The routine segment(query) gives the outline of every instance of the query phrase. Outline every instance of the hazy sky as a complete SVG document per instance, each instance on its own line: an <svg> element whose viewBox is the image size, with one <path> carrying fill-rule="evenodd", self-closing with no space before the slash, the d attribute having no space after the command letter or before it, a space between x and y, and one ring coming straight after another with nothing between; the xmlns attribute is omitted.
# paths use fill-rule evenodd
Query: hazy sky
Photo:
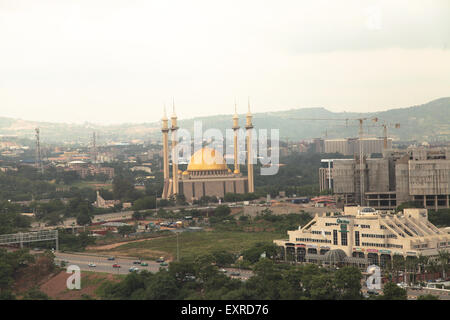
<svg viewBox="0 0 450 320"><path fill-rule="evenodd" d="M247 96L251 97L253 111L258 112L320 106L333 111L372 111L421 104L440 97L450 96L450 0L325 1L205 0L0 0L0 116L17 117L29 120L75 122L117 123L122 122L152 122L160 119L164 102L171 107L173 97L180 118L233 112L235 97L239 112L246 112Z"/></svg>

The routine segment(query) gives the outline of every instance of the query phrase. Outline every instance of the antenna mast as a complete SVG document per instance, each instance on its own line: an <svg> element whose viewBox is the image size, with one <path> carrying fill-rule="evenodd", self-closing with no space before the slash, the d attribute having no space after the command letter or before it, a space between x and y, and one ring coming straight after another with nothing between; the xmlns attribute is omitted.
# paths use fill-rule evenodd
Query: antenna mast
<svg viewBox="0 0 450 320"><path fill-rule="evenodd" d="M40 140L40 132L39 128L35 128L36 136L35 134L36 140L36 150L35 167L39 170L42 175L44 172L42 161L41 153Z"/></svg>

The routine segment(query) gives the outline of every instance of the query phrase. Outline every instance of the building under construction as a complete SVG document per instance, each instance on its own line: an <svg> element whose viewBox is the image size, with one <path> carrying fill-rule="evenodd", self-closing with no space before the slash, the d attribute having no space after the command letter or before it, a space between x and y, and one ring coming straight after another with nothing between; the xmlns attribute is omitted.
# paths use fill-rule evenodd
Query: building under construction
<svg viewBox="0 0 450 320"><path fill-rule="evenodd" d="M450 208L450 148L415 148L404 150L388 150L384 152L382 158L363 157L362 166L358 155L351 159L322 159L322 166L319 170L319 177L320 191L328 189L337 195L341 196L345 203L356 203L373 207L379 209L392 209L405 202L415 202L425 208L431 209Z"/></svg>
<svg viewBox="0 0 450 320"><path fill-rule="evenodd" d="M392 149L392 138L367 138L361 138L363 139L355 138L331 139L314 139L313 144L313 150L318 153L339 153L343 155L352 155L361 153L359 149L361 144L364 154L382 153L386 149Z"/></svg>

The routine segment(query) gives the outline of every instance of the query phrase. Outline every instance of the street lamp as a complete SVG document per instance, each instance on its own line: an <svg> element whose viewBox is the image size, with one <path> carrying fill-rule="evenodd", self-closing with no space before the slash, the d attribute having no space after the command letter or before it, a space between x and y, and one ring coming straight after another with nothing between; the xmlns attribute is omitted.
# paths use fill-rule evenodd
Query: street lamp
<svg viewBox="0 0 450 320"><path fill-rule="evenodd" d="M180 233L176 232L177 238L177 262L179 262L179 234Z"/></svg>

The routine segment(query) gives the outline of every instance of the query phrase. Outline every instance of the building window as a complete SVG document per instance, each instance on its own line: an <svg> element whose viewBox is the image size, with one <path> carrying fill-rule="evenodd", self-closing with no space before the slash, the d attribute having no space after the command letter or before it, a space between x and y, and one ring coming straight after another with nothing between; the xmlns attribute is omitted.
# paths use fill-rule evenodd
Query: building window
<svg viewBox="0 0 450 320"><path fill-rule="evenodd" d="M341 245L343 246L347 246L347 233L345 232L341 232Z"/></svg>
<svg viewBox="0 0 450 320"><path fill-rule="evenodd" d="M338 239L337 230L333 230L333 245L338 245Z"/></svg>
<svg viewBox="0 0 450 320"><path fill-rule="evenodd" d="M360 242L359 231L355 231L355 244L356 246L360 246Z"/></svg>

